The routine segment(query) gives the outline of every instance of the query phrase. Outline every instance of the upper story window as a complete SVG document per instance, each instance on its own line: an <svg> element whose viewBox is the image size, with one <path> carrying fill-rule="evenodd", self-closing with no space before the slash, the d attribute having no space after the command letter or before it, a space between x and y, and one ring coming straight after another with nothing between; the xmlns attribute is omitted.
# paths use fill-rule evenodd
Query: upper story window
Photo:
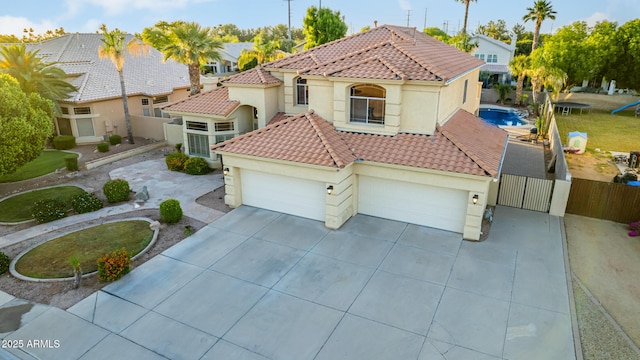
<svg viewBox="0 0 640 360"><path fill-rule="evenodd" d="M477 53L473 55L475 56L475 57L482 60L485 60L485 54L483 53Z"/></svg>
<svg viewBox="0 0 640 360"><path fill-rule="evenodd" d="M61 107L60 110L61 108L61 113L67 115L69 114L69 108L67 107Z"/></svg>
<svg viewBox="0 0 640 360"><path fill-rule="evenodd" d="M186 127L188 130L207 131L208 131L208 125L206 122L202 122L186 121Z"/></svg>
<svg viewBox="0 0 640 360"><path fill-rule="evenodd" d="M91 110L90 107L75 107L74 110L74 114L77 115L82 115L91 114Z"/></svg>
<svg viewBox="0 0 640 360"><path fill-rule="evenodd" d="M466 103L468 87L468 79L465 79L463 93L463 104Z"/></svg>
<svg viewBox="0 0 640 360"><path fill-rule="evenodd" d="M366 84L368 85L357 85L350 88L350 122L357 123L384 125L385 104L385 100L386 93L385 89L379 86Z"/></svg>
<svg viewBox="0 0 640 360"><path fill-rule="evenodd" d="M141 104L144 106L146 106L150 105L149 100L148 98L142 98L141 100Z"/></svg>
<svg viewBox="0 0 640 360"><path fill-rule="evenodd" d="M232 121L230 122L216 122L214 125L215 131L218 132L234 131L234 122Z"/></svg>
<svg viewBox="0 0 640 360"><path fill-rule="evenodd" d="M486 62L489 63L496 63L498 62L498 58L497 54L489 54L488 53Z"/></svg>
<svg viewBox="0 0 640 360"><path fill-rule="evenodd" d="M163 103L168 102L168 96L158 96L153 99L153 104Z"/></svg>
<svg viewBox="0 0 640 360"><path fill-rule="evenodd" d="M308 89L307 80L302 78L297 78L296 81L296 105L308 105Z"/></svg>

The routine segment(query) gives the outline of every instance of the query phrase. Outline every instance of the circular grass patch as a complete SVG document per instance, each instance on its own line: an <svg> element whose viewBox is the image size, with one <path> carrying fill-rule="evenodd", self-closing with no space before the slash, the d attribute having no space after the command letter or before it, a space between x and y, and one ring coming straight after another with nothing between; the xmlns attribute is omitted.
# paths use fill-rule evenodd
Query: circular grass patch
<svg viewBox="0 0 640 360"><path fill-rule="evenodd" d="M144 250L154 237L154 231L149 228L149 221L143 220L129 220L106 223L70 233L48 241L37 246L20 255L15 261L14 270L19 274L27 277L39 279L55 279L73 277L73 268L68 260L76 256L79 258L82 271L85 274L97 271L97 260L105 254L125 248L130 256L134 256Z"/></svg>
<svg viewBox="0 0 640 360"><path fill-rule="evenodd" d="M0 201L0 222L7 223L13 223L31 220L32 218L31 209L34 203L39 200L48 199L59 198L68 205L69 210L71 207L71 199L74 195L84 193L84 189L74 186L57 186L20 193L10 197L5 198Z"/></svg>

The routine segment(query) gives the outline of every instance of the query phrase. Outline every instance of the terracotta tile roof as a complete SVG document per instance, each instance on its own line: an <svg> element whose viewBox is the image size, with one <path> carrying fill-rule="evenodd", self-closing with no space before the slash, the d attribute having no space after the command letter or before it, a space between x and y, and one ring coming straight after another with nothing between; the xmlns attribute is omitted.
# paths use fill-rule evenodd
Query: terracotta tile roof
<svg viewBox="0 0 640 360"><path fill-rule="evenodd" d="M330 123L313 113L304 113L296 116L280 120L265 127L213 146L210 148L237 154L249 155L330 167L343 168L357 159L339 134Z"/></svg>
<svg viewBox="0 0 640 360"><path fill-rule="evenodd" d="M267 71L263 67L258 67L240 73L232 76L227 79L223 80L224 83L231 84L263 85L279 84L283 82L281 80L273 76Z"/></svg>
<svg viewBox="0 0 640 360"><path fill-rule="evenodd" d="M238 101L233 100L229 100L228 91L227 87L219 87L212 90L200 93L178 102L164 106L162 109L166 112L175 112L199 114L204 114L226 116L236 109L240 104Z"/></svg>
<svg viewBox="0 0 640 360"><path fill-rule="evenodd" d="M365 32L346 37L262 66L268 69L287 69L298 70L300 74L378 79L433 80L446 81L484 65L483 61L411 28L384 25Z"/></svg>
<svg viewBox="0 0 640 360"><path fill-rule="evenodd" d="M444 126L438 128L434 135L406 134L402 133L392 136L336 131L332 124L315 114L301 114L289 119L282 119L261 129L211 147L228 153L249 155L324 166L343 167L358 159L368 161L482 176L497 177L506 139L506 132L498 128L485 124L482 120L460 109Z"/></svg>
<svg viewBox="0 0 640 360"><path fill-rule="evenodd" d="M293 115L290 115L283 112L277 112L272 118L267 124L267 125L275 123L280 121L286 119L293 117Z"/></svg>

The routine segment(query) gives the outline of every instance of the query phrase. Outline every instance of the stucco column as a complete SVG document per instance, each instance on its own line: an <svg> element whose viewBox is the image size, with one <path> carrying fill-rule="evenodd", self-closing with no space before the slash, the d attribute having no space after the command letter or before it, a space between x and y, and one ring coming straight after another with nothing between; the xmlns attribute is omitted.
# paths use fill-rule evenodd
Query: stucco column
<svg viewBox="0 0 640 360"><path fill-rule="evenodd" d="M223 169L225 189L225 204L232 208L235 208L242 205L242 195L240 177L240 173L239 168L225 165ZM228 169L228 171L224 170Z"/></svg>
<svg viewBox="0 0 640 360"><path fill-rule="evenodd" d="M468 202L465 223L463 231L463 239L476 241L480 240L482 220L484 214L484 210L486 206L487 198L486 193L480 192L469 192L468 197ZM474 204L474 196L478 197Z"/></svg>

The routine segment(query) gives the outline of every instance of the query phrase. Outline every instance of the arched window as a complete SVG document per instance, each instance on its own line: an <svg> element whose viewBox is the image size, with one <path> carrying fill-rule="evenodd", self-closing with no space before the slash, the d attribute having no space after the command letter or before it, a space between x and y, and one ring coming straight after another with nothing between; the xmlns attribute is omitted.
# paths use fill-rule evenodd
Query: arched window
<svg viewBox="0 0 640 360"><path fill-rule="evenodd" d="M356 85L350 88L350 122L381 125L384 125L385 105L385 97L386 93L384 88L374 85L364 84L366 85Z"/></svg>
<svg viewBox="0 0 640 360"><path fill-rule="evenodd" d="M300 77L296 79L296 105L308 105L308 89L307 80Z"/></svg>

